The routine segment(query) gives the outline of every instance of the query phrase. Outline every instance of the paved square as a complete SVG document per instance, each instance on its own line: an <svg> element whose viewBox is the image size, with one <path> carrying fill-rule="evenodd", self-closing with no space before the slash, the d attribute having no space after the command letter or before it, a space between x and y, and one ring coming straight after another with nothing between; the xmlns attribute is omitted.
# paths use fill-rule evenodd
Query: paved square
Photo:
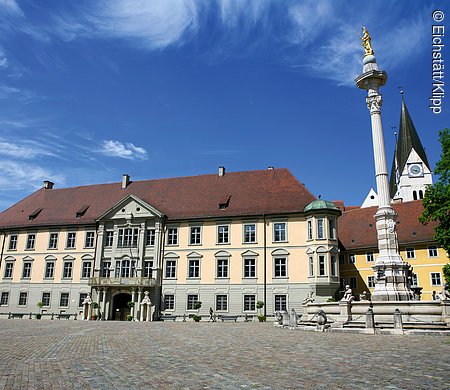
<svg viewBox="0 0 450 390"><path fill-rule="evenodd" d="M186 323L92 322L88 321L0 319L1 346L0 350L1 366L0 389L184 389L295 389L321 388L326 389L386 388L393 389L450 389L450 338L440 336L404 336L313 333L274 328L271 323Z"/></svg>

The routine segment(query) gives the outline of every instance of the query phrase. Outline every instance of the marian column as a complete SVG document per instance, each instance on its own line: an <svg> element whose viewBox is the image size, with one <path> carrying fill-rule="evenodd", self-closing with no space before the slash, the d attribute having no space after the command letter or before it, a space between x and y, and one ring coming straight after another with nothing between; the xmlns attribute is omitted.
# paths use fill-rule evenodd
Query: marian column
<svg viewBox="0 0 450 390"><path fill-rule="evenodd" d="M381 118L382 97L378 89L386 83L387 75L385 71L379 70L371 44L371 38L367 30L363 27L362 45L366 51L363 60L363 73L354 80L359 88L367 90L368 94L366 101L371 116L372 134L375 165L376 181L378 196L378 209L375 215L379 254L373 267L375 274L375 289L371 299L379 301L401 301L410 300L412 295L407 283L407 265L403 261L398 250L398 243L396 231L396 219L397 215L390 204L391 200L389 190L388 177Z"/></svg>

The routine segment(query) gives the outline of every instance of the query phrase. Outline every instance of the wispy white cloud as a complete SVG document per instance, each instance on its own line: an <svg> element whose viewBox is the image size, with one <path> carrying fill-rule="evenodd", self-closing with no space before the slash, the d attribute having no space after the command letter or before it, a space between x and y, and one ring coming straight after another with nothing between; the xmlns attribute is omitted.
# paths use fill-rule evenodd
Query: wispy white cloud
<svg viewBox="0 0 450 390"><path fill-rule="evenodd" d="M0 48L0 68L6 68L8 65L8 60L4 51L1 46Z"/></svg>
<svg viewBox="0 0 450 390"><path fill-rule="evenodd" d="M0 9L7 13L12 14L23 16L23 13L18 4L16 0L0 0Z"/></svg>
<svg viewBox="0 0 450 390"><path fill-rule="evenodd" d="M42 186L42 181L47 180L51 180L62 185L65 183L65 176L50 169L38 165L24 162L5 159L0 161L0 171L3 173L0 176L0 189L8 188L8 190L17 190L32 189L34 190Z"/></svg>
<svg viewBox="0 0 450 390"><path fill-rule="evenodd" d="M116 157L133 160L137 159L140 160L147 160L147 152L144 148L136 146L131 143L123 143L119 141L113 140L104 140L99 151L103 155L111 157Z"/></svg>
<svg viewBox="0 0 450 390"><path fill-rule="evenodd" d="M51 156L56 157L55 153L47 147L39 142L27 140L23 141L20 143L16 143L0 139L0 155L18 158L21 159L32 159L39 156Z"/></svg>

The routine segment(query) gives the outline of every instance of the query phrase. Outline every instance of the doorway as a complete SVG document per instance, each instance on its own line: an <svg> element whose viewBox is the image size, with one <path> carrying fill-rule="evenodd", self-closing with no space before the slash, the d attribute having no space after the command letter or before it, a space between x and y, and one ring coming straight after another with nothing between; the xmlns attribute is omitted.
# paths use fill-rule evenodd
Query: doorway
<svg viewBox="0 0 450 390"><path fill-rule="evenodd" d="M131 294L125 293L119 293L114 296L113 301L113 311L112 316L114 321L115 320L122 321L126 319L126 316L130 314L130 307L129 309L128 304L132 299Z"/></svg>

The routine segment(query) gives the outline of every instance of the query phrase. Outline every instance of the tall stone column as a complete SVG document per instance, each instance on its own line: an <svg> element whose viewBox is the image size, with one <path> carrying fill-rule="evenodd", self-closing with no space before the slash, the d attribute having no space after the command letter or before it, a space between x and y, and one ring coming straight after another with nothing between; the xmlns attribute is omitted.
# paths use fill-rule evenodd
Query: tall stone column
<svg viewBox="0 0 450 390"><path fill-rule="evenodd" d="M381 116L382 97L378 90L386 83L387 75L385 71L379 70L371 45L371 37L363 27L363 45L366 51L363 61L363 74L357 77L355 81L358 87L367 91L368 95L366 99L367 106L370 112L371 120L376 182L378 195L378 209L375 216L379 254L373 267L375 274L375 288L371 299L380 301L410 300L412 295L407 285L407 267L399 254L396 227L396 214L390 204L391 200L389 186Z"/></svg>
<svg viewBox="0 0 450 390"><path fill-rule="evenodd" d="M93 277L100 277L101 264L103 252L104 229L104 226L103 224L99 225L97 235L98 233L95 254L94 273Z"/></svg>
<svg viewBox="0 0 450 390"><path fill-rule="evenodd" d="M102 314L102 320L107 320L108 318L108 316L106 312L106 298L107 288L102 288L102 302L101 306Z"/></svg>

